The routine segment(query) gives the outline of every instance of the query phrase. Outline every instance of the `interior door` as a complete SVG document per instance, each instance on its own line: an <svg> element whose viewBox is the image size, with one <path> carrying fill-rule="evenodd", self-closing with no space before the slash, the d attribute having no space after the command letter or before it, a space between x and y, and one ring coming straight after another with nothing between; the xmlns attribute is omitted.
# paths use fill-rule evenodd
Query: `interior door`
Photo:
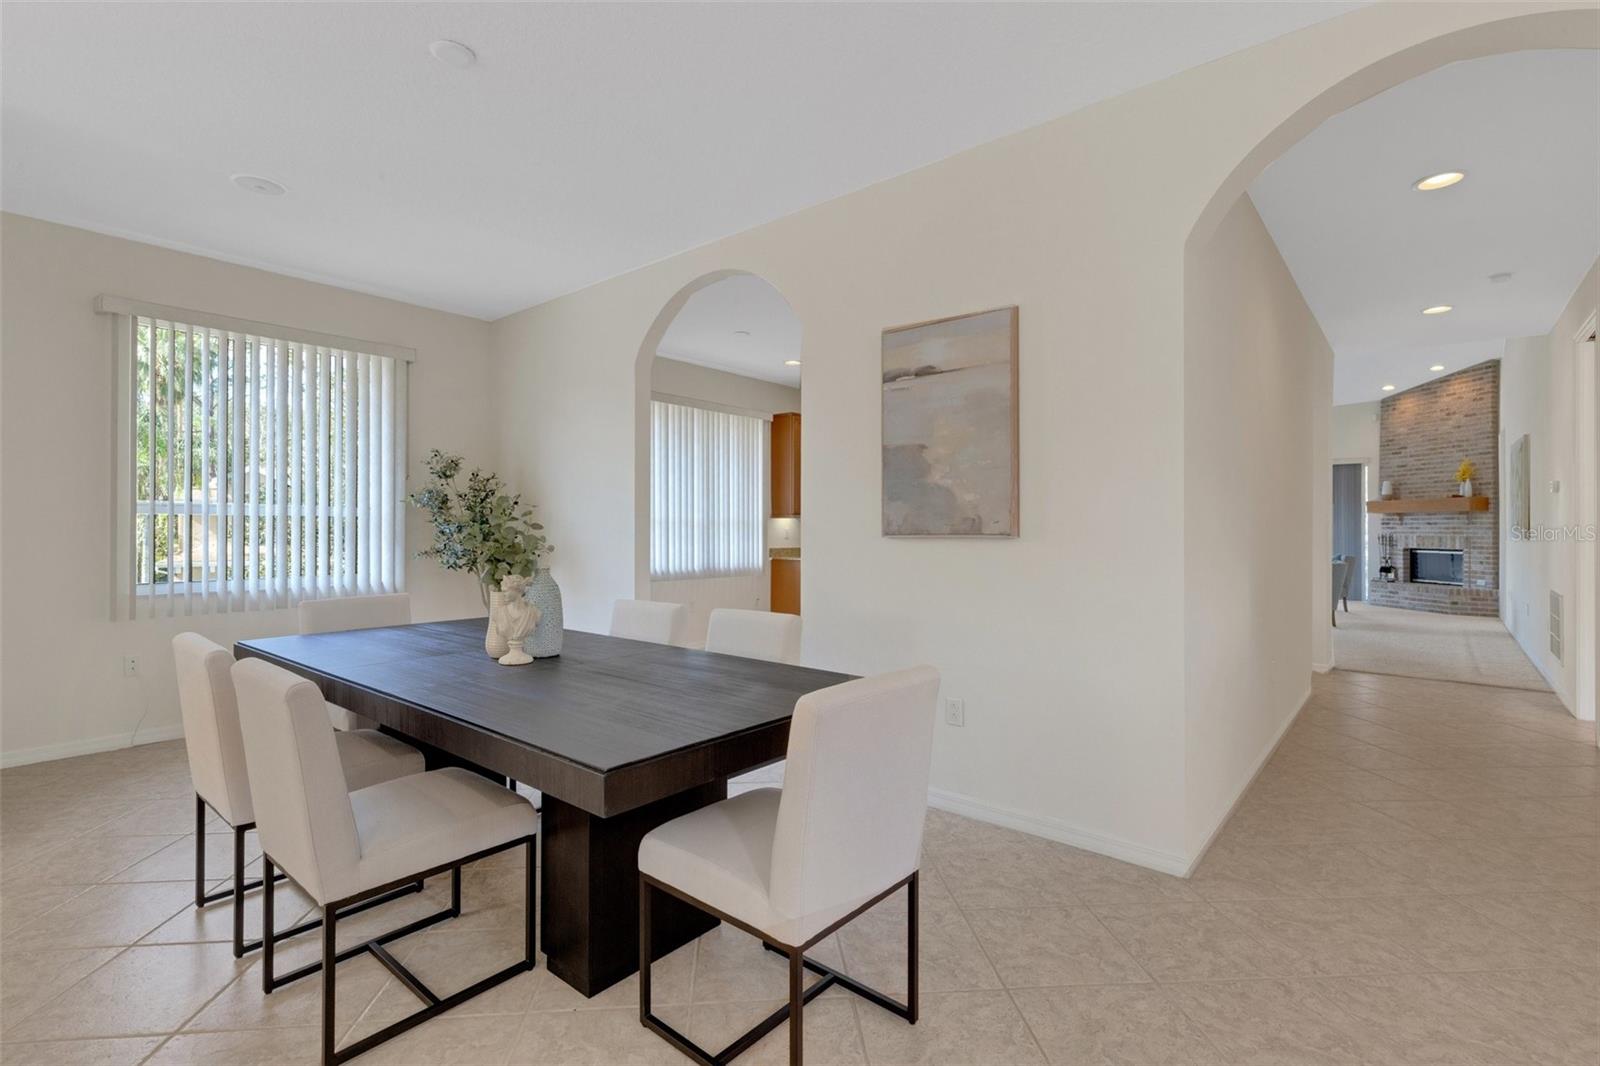
<svg viewBox="0 0 1600 1066"><path fill-rule="evenodd" d="M1332 508L1333 527L1332 534L1332 548L1334 556L1351 555L1363 560L1352 575L1349 586L1349 600L1365 599L1365 579L1364 535L1365 513L1363 487L1363 463L1341 463L1333 465Z"/></svg>

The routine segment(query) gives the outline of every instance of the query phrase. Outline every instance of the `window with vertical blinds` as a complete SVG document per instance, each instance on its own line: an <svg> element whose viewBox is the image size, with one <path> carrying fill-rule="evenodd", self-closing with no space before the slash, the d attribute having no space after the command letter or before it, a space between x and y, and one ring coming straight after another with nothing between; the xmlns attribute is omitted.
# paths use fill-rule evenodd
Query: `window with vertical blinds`
<svg viewBox="0 0 1600 1066"><path fill-rule="evenodd" d="M764 570L764 525L767 508L763 496L766 443L766 420L758 418L656 400L651 403L651 577L660 581L754 574Z"/></svg>
<svg viewBox="0 0 1600 1066"><path fill-rule="evenodd" d="M122 430L117 602L113 613L125 617L286 608L303 599L399 591L404 584L404 432L407 366L404 358L283 335L273 335L137 311L116 316Z"/></svg>

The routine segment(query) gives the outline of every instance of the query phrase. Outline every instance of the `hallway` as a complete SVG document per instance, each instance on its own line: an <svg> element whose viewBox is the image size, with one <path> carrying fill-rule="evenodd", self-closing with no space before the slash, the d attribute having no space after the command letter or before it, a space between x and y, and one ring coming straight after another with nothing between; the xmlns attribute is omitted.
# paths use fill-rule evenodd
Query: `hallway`
<svg viewBox="0 0 1600 1066"><path fill-rule="evenodd" d="M1337 612L1333 640L1336 667L1345 670L1549 692L1550 688L1499 619L1450 615L1377 606L1351 599L1348 614L1341 606Z"/></svg>

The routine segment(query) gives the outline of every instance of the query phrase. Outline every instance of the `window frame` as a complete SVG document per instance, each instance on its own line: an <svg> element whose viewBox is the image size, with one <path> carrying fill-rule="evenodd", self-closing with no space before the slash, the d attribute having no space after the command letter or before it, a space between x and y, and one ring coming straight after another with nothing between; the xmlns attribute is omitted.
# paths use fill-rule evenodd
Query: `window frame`
<svg viewBox="0 0 1600 1066"><path fill-rule="evenodd" d="M408 476L409 369L417 354L413 348L215 314L103 294L96 299L95 312L108 316L112 330L113 391L109 547L112 581L109 604L111 621L210 613L232 613L289 608L306 598L333 598L405 589L406 488ZM139 583L140 565L134 557L139 517L156 511L170 517L198 514L193 501L158 500L152 483L149 500L139 499L137 357L139 324L142 319L274 341L393 360L392 455L394 497L385 513L378 543L394 556L393 581L384 589L355 586L314 587L298 579L281 588L250 589L240 598L218 562L218 577L206 573L200 581ZM206 503L201 509L220 515L217 507L238 508L237 518L248 505ZM305 503L297 509L304 515L312 505ZM192 570L186 547L185 564Z"/></svg>

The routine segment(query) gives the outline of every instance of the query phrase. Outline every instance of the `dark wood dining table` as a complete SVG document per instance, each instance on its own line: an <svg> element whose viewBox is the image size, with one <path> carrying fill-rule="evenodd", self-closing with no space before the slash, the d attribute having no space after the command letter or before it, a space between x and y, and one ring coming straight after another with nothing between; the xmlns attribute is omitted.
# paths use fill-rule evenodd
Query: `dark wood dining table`
<svg viewBox="0 0 1600 1066"><path fill-rule="evenodd" d="M644 834L666 821L726 797L729 778L784 757L793 705L803 694L851 679L845 674L568 630L559 656L516 667L501 666L484 651L485 618L239 641L234 655L265 659L317 683L326 698L421 746L431 768L456 764L532 786L541 793L541 943L553 973L591 997L638 969L638 845ZM652 955L659 958L716 925L715 920L673 900L654 912Z"/></svg>

